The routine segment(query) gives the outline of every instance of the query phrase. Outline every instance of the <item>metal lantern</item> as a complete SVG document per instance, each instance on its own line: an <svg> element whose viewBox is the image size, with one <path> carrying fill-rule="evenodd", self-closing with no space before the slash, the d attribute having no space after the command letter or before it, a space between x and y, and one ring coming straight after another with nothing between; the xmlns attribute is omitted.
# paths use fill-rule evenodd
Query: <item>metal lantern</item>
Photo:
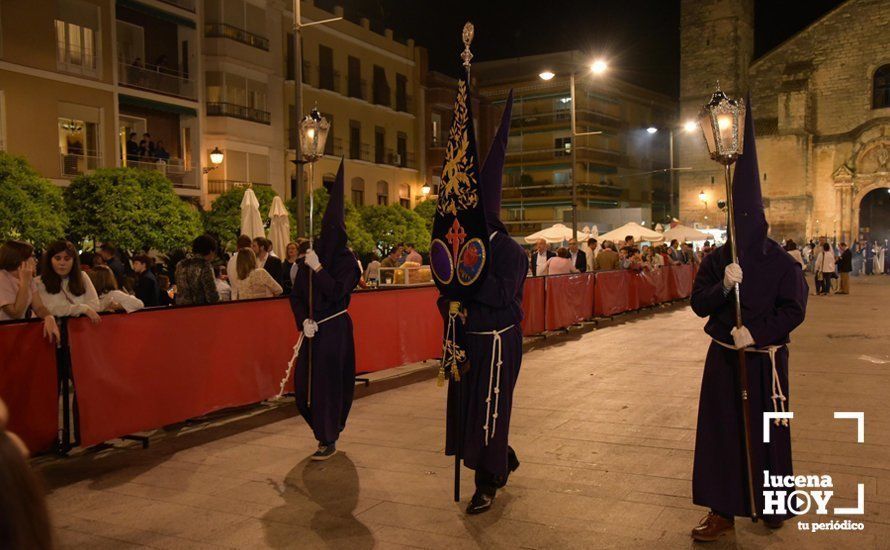
<svg viewBox="0 0 890 550"><path fill-rule="evenodd" d="M313 161L321 157L324 153L326 139L330 128L330 123L321 114L316 107L300 121L300 126L302 155L306 160Z"/></svg>
<svg viewBox="0 0 890 550"><path fill-rule="evenodd" d="M224 158L224 152L220 151L218 147L214 147L214 149L209 153L209 157L210 161L213 165L219 165L223 162Z"/></svg>
<svg viewBox="0 0 890 550"><path fill-rule="evenodd" d="M743 145L745 110L744 100L738 99L730 99L720 90L718 82L716 90L707 104L703 107L699 116L699 124L703 132L709 153L712 159L725 165L733 164L743 152Z"/></svg>

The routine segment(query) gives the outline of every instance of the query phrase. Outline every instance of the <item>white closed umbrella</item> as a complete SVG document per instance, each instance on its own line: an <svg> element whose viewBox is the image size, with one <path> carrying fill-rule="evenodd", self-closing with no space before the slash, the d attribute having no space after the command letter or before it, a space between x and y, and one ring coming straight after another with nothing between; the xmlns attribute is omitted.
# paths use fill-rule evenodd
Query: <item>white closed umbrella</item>
<svg viewBox="0 0 890 550"><path fill-rule="evenodd" d="M270 223L269 238L273 245L273 249L276 255L282 259L286 257L286 248L289 241L290 231L289 217L287 211L281 198L276 195L273 200L269 213Z"/></svg>
<svg viewBox="0 0 890 550"><path fill-rule="evenodd" d="M661 242L664 238L662 234L658 232L643 226L634 222L630 222L620 227L599 236L601 242L608 240L618 243L623 242L627 236L632 236L635 242L649 242L654 243Z"/></svg>
<svg viewBox="0 0 890 550"><path fill-rule="evenodd" d="M688 226L678 224L670 228L663 233L664 241L669 242L675 239L681 242L692 242L709 240L713 238L713 236L709 234Z"/></svg>
<svg viewBox="0 0 890 550"><path fill-rule="evenodd" d="M530 243L534 243L541 239L551 244L560 244L573 238L573 233L572 228L560 223L557 223L550 227L529 235L524 238L525 242ZM579 241L589 239L589 233L579 229L577 236Z"/></svg>
<svg viewBox="0 0 890 550"><path fill-rule="evenodd" d="M249 188L245 191L241 204L241 234L249 236L252 239L258 237L265 237L265 233L261 216L259 209L259 203L253 190Z"/></svg>

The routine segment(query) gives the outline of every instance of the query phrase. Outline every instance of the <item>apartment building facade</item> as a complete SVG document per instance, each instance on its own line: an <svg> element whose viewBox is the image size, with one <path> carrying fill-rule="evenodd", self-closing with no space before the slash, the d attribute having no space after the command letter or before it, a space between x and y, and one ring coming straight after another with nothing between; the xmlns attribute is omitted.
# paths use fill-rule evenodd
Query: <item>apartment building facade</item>
<svg viewBox="0 0 890 550"><path fill-rule="evenodd" d="M629 221L651 225L662 222L676 211L676 190L671 175L670 132L675 124L677 105L671 98L634 85L608 74L600 76L591 75L586 57L578 51L476 63L473 68L482 99L491 102L496 111L502 111L509 91L514 93L511 128L504 174L502 216L515 235L525 235L556 223L572 224L572 158L575 162L577 213L579 227L596 225L602 231ZM571 125L571 97L569 73L576 71L575 99L576 133L601 132L597 135L573 137ZM548 81L539 76L547 71L553 72ZM497 125L498 115L489 118Z"/></svg>
<svg viewBox="0 0 890 550"><path fill-rule="evenodd" d="M53 0L34 4L23 0L0 0L0 149L27 157L40 173L63 186L76 176L101 167L130 166L161 171L169 177L180 195L206 207L220 193L235 186L269 185L287 199L296 191L293 144L294 100L292 3L282 0ZM335 173L340 157L345 157L347 196L362 204L401 204L412 208L420 194L425 157L422 153L423 101L420 77L426 70L426 53L411 40L397 41L390 30L372 30L370 22L335 7L324 11L310 0L302 3L303 23L342 16L343 20L302 30L303 114L317 105L333 124L325 156L317 164L315 187ZM210 163L210 152L218 148L224 155L221 165Z"/></svg>

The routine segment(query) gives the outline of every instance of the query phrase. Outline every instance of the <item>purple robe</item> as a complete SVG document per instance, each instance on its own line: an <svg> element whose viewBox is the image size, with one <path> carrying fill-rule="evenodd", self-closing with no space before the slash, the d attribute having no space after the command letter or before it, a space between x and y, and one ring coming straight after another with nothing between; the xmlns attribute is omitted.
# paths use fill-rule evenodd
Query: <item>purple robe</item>
<svg viewBox="0 0 890 550"><path fill-rule="evenodd" d="M472 299L464 304L467 311L464 343L470 369L461 375L461 411L463 440L461 451L465 466L501 478L507 476L508 438L513 392L520 368L522 356L522 291L528 268L527 256L519 245L503 232L497 232L491 241L491 263L486 279ZM454 429L458 412L455 408L455 383L450 380L448 394L446 454L453 457L455 450ZM474 335L472 332L504 331L501 335L501 363L499 385L497 367L492 371L492 351L494 335ZM440 310L447 316L447 299L440 298ZM485 420L489 426L489 436L486 443ZM494 387L498 387L500 392L494 392Z"/></svg>
<svg viewBox="0 0 890 550"><path fill-rule="evenodd" d="M748 516L746 466L743 451L741 402L738 384L738 352L711 342L703 373L695 447L693 479L693 502L727 515ZM757 348L773 345L781 346L776 354L776 367L783 392L788 398L788 351L789 333L804 321L808 290L802 271L791 257L775 241L765 240L762 248L752 247L740 260L744 275L741 291L743 325L749 329ZM768 354L750 352L745 355L748 379L755 497L760 515L763 509L763 469L774 475L792 475L790 428L770 423L770 443L764 444L762 412L773 412L772 368ZM712 338L728 344L734 343L730 331L735 325L735 305L734 292L725 293L722 285L724 268L730 263L728 247L721 247L705 257L697 274L690 303L697 316L709 317L705 330ZM791 410L786 400L786 410Z"/></svg>
<svg viewBox="0 0 890 550"><path fill-rule="evenodd" d="M331 443L336 441L344 427L353 401L355 378L355 356L352 320L347 313L319 324L318 330L313 339L304 338L299 354L294 376L297 408L312 429L317 440L321 443ZM324 265L321 270L312 274L314 321L319 322L348 308L352 292L361 277L358 265L352 252L344 248L334 256L331 265ZM309 271L301 259L290 300L298 330L302 330L302 323L308 317ZM312 350L311 405L307 405L310 345Z"/></svg>

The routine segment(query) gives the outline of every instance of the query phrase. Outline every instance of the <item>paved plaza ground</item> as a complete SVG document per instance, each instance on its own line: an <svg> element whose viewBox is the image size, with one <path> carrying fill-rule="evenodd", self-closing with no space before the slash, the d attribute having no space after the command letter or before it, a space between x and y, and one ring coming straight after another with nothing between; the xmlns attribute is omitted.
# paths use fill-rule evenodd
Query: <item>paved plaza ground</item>
<svg viewBox="0 0 890 550"><path fill-rule="evenodd" d="M641 314L596 330L584 329L536 343L526 354L516 392L510 440L522 463L487 515L468 517L462 512L472 491L472 473L464 469L463 502L456 504L451 500L452 462L443 455L445 391L430 380L357 399L339 447L343 451L327 463L310 463L306 458L316 447L310 431L290 407L259 407L236 417L215 418L212 425L159 433L147 451L134 445L57 460L37 461L49 488L49 503L62 548L319 548L691 548L688 532L704 514L691 501L691 476L699 386L708 339L702 331L703 321L682 305ZM890 277L854 278L852 296L811 297L807 322L794 334L791 349L791 393L795 472L832 475L835 483L832 506L855 506L856 483L865 483L865 516L846 516L866 524L863 533L810 533L799 531L795 520L772 534L761 524L739 519L735 535L705 548L890 548ZM865 411L865 444L856 444L855 422L833 420L833 411ZM819 521L812 514L801 521Z"/></svg>

